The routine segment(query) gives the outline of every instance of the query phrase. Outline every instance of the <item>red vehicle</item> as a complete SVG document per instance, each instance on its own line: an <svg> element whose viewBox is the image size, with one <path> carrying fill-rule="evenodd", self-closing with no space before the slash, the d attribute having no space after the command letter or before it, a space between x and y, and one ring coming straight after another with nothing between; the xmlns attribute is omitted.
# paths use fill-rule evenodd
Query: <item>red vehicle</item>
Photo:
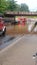
<svg viewBox="0 0 37 65"><path fill-rule="evenodd" d="M0 35L5 36L6 31L6 27L2 18L0 16Z"/></svg>

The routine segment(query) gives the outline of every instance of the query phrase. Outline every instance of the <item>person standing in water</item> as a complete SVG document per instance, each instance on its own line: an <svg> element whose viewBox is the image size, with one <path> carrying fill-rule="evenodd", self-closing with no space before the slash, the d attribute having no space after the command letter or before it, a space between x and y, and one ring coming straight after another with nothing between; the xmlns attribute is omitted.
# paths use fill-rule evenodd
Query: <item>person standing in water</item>
<svg viewBox="0 0 37 65"><path fill-rule="evenodd" d="M36 21L31 30L31 32L34 30L37 25L37 21Z"/></svg>

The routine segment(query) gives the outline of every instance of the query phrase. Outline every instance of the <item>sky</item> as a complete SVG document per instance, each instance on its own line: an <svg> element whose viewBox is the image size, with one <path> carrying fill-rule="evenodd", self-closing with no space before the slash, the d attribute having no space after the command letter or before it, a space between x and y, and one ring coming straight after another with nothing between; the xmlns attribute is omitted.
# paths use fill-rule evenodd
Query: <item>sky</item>
<svg viewBox="0 0 37 65"><path fill-rule="evenodd" d="M28 5L30 11L36 11L37 9L37 0L14 0L17 1L18 4L25 3Z"/></svg>

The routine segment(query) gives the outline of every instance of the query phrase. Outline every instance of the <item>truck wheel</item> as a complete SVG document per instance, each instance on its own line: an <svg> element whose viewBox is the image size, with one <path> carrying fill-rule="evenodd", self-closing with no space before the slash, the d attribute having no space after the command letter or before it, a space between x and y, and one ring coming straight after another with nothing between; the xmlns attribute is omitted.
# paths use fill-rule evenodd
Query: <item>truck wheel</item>
<svg viewBox="0 0 37 65"><path fill-rule="evenodd" d="M6 34L6 27L3 33L3 36L7 35Z"/></svg>

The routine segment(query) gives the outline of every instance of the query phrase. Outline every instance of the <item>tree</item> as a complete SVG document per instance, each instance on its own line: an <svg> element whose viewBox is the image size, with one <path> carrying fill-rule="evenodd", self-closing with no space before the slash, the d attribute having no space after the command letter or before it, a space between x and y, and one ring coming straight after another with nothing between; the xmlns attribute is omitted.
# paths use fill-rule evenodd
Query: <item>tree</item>
<svg viewBox="0 0 37 65"><path fill-rule="evenodd" d="M7 1L5 0L0 0L0 13L3 13L7 8Z"/></svg>
<svg viewBox="0 0 37 65"><path fill-rule="evenodd" d="M18 3L17 6L16 11L20 11L20 5Z"/></svg>
<svg viewBox="0 0 37 65"><path fill-rule="evenodd" d="M20 11L22 11L29 12L29 7L24 3L23 2L20 6Z"/></svg>
<svg viewBox="0 0 37 65"><path fill-rule="evenodd" d="M22 5L17 4L15 0L0 0L0 13L4 13L6 11L29 11L29 10L28 6L24 3L20 4Z"/></svg>
<svg viewBox="0 0 37 65"><path fill-rule="evenodd" d="M16 11L17 6L16 1L12 0L7 1L9 2L8 10L12 11Z"/></svg>

